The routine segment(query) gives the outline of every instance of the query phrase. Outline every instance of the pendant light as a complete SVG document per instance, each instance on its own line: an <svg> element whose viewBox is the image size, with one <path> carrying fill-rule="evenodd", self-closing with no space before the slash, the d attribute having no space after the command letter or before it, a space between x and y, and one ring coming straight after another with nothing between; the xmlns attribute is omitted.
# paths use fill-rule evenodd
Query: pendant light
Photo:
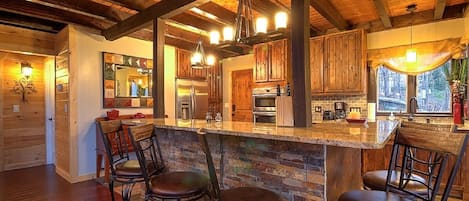
<svg viewBox="0 0 469 201"><path fill-rule="evenodd" d="M412 32L413 18L413 14L416 9L416 4L412 4L408 6L407 7L407 11L410 12L411 16L410 31L410 48L406 50L406 59L407 63L415 63L417 60L417 54L416 49L412 47Z"/></svg>
<svg viewBox="0 0 469 201"><path fill-rule="evenodd" d="M190 62L191 60L191 67L197 69L209 68L215 64L215 57L212 55L210 55L206 56L203 47L202 42L200 39L199 42L198 42L195 50L191 57Z"/></svg>

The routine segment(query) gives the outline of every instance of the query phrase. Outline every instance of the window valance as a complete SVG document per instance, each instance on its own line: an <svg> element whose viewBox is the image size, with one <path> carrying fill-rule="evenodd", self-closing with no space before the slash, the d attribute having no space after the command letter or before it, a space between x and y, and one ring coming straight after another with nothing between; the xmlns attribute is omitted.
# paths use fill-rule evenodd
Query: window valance
<svg viewBox="0 0 469 201"><path fill-rule="evenodd" d="M408 63L406 60L406 51L411 45L406 45L387 48L379 49L372 49L367 51L368 60L371 67L376 68L382 65L392 70L410 75L414 75L435 69L443 64L452 58L461 58L463 48L460 44L460 38L451 38L451 39L413 44L412 48L416 49L417 53L417 61L413 63Z"/></svg>

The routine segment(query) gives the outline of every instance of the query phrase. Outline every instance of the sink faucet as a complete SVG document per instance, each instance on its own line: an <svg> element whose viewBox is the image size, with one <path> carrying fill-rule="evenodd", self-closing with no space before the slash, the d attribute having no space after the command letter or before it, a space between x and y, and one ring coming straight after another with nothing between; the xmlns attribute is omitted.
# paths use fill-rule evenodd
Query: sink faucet
<svg viewBox="0 0 469 201"><path fill-rule="evenodd" d="M416 97L411 97L409 100L409 111L410 109L409 114L408 121L413 121L414 117L415 114L417 109L418 109L418 103Z"/></svg>

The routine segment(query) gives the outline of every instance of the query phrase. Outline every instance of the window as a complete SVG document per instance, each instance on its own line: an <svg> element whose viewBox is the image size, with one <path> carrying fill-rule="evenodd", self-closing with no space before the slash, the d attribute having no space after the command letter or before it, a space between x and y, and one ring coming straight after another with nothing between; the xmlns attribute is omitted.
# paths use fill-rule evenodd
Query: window
<svg viewBox="0 0 469 201"><path fill-rule="evenodd" d="M384 67L378 67L377 78L378 82L377 86L378 92L377 96L378 104L378 112L405 112L407 107L407 75L403 74L392 71Z"/></svg>
<svg viewBox="0 0 469 201"><path fill-rule="evenodd" d="M419 107L418 106L417 112L428 113L451 113L451 94L449 86L447 81L443 72L443 68L440 67L434 70L418 75L416 80L417 88L417 99Z"/></svg>
<svg viewBox="0 0 469 201"><path fill-rule="evenodd" d="M451 94L448 83L443 72L443 66L450 65L450 61L440 67L431 71L420 74L416 76L412 76L401 73L395 72L384 67L379 67L377 71L377 98L378 112L408 112L408 101L410 97L417 97L418 106L417 113L451 113Z"/></svg>

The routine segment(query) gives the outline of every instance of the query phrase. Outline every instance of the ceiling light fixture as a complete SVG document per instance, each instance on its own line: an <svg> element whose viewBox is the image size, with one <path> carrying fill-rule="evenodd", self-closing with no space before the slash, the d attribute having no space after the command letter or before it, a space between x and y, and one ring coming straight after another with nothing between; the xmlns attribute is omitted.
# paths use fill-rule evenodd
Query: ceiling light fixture
<svg viewBox="0 0 469 201"><path fill-rule="evenodd" d="M209 68L215 64L216 58L212 55L210 55L206 56L203 48L202 41L203 40L199 40L199 42L198 42L195 50L190 60L191 62L191 67L197 69Z"/></svg>
<svg viewBox="0 0 469 201"><path fill-rule="evenodd" d="M413 16L413 14L416 9L416 4L412 4L408 6L407 7L407 11L410 12L411 16L410 29L410 48L406 50L406 59L407 63L415 63L417 60L417 53L415 48L413 48L412 35Z"/></svg>
<svg viewBox="0 0 469 201"><path fill-rule="evenodd" d="M251 45L278 39L285 38L285 32L287 25L287 13L282 11L277 13L275 16L275 30L268 32L268 19L265 17L259 17L255 22L255 28L253 24L252 0L238 0L238 7L235 22L235 29L230 26L223 27L223 41L220 42L220 34L216 29L210 33L210 43L217 46L222 49L228 49L242 54L243 53L238 51L243 51L247 48L250 49Z"/></svg>

